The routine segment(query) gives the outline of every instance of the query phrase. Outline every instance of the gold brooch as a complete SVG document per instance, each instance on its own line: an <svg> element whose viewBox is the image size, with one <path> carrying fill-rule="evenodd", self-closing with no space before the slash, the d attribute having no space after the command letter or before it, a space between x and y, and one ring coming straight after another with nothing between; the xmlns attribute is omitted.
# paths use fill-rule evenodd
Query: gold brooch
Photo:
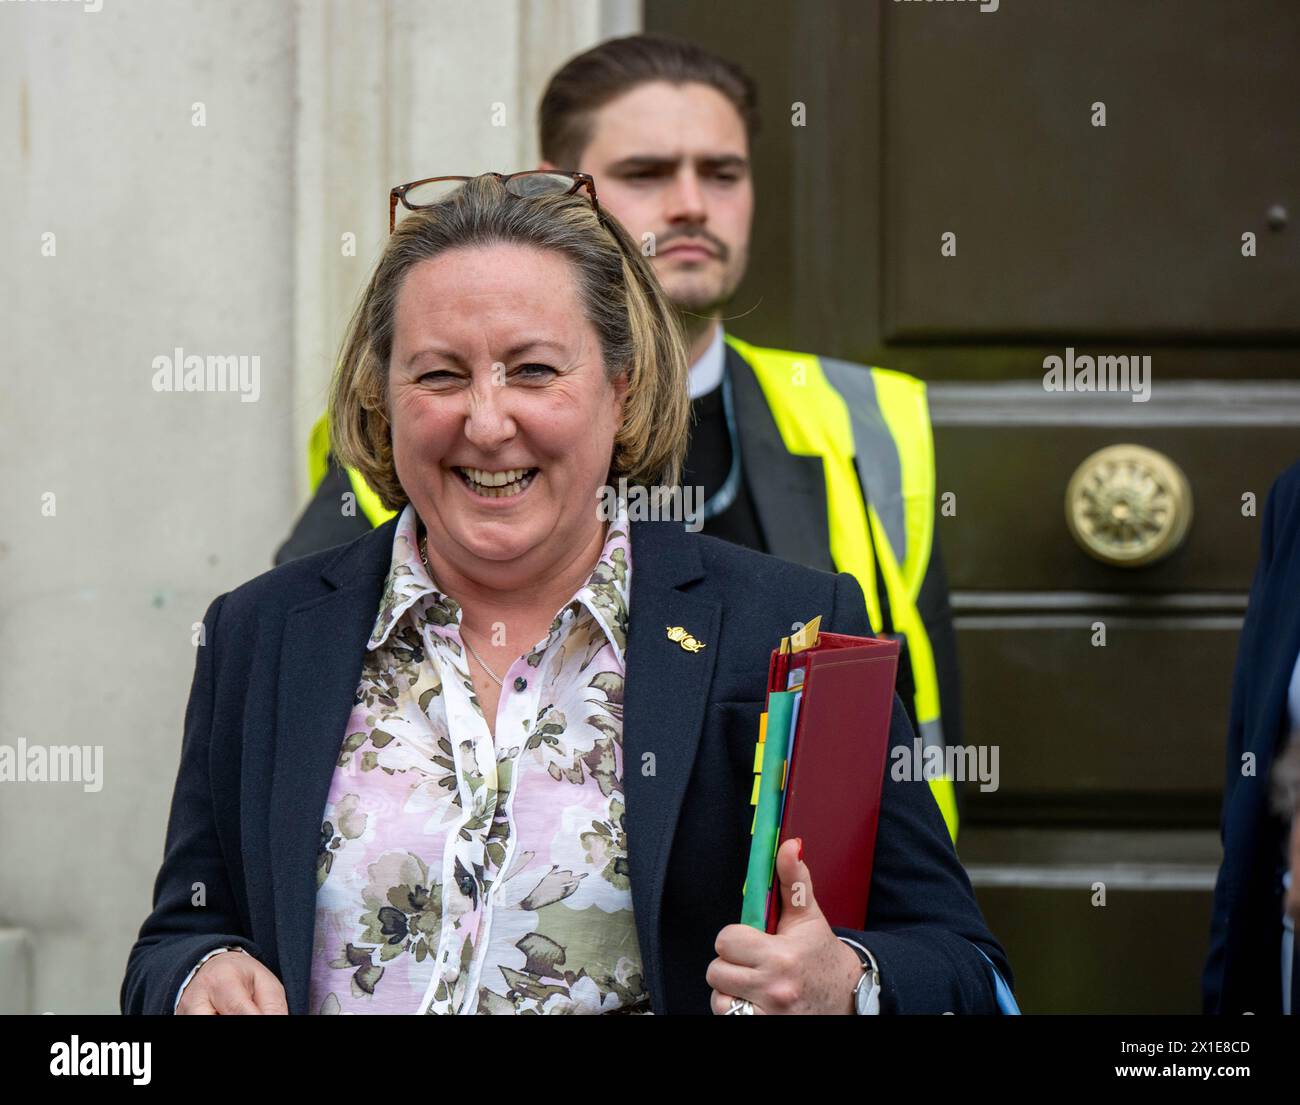
<svg viewBox="0 0 1300 1105"><path fill-rule="evenodd" d="M684 627L678 626L666 627L668 639L679 643L682 648L689 652L697 652L705 647L704 643L693 637Z"/></svg>

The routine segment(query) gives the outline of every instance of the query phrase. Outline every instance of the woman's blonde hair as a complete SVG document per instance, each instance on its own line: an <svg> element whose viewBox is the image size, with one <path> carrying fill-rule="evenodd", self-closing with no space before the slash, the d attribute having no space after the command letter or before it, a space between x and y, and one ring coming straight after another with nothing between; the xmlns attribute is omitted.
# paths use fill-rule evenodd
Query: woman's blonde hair
<svg viewBox="0 0 1300 1105"><path fill-rule="evenodd" d="M395 471L387 402L387 384L398 296L407 273L416 264L455 249L508 243L561 253L575 266L585 316L598 334L608 380L628 372L622 424L615 436L607 480L612 484L621 478L630 486L673 487L679 482L686 447L689 413L687 356L672 310L648 262L619 223L606 213L597 213L585 193L566 196L558 193L524 198L512 194L491 174L475 177L437 205L409 213L391 235L350 321L333 379L329 403L330 448L339 463L358 469L388 509L399 510L409 501Z"/></svg>

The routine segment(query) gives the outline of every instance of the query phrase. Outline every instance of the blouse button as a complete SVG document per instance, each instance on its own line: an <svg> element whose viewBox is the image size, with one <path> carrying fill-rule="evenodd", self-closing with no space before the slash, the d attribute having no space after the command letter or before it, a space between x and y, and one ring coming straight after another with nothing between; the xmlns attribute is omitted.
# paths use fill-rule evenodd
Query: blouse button
<svg viewBox="0 0 1300 1105"><path fill-rule="evenodd" d="M517 677L514 681L514 691L521 692L527 688L527 680L522 677Z"/></svg>

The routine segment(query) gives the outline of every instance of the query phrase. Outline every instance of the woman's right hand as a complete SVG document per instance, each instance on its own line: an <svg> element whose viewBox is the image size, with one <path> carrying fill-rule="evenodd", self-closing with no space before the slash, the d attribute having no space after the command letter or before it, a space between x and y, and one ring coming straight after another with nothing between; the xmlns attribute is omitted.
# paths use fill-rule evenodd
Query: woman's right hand
<svg viewBox="0 0 1300 1105"><path fill-rule="evenodd" d="M288 1014L287 1001L282 983L268 968L252 956L239 951L221 952L204 962L184 989L175 1011L177 1015L191 1015Z"/></svg>

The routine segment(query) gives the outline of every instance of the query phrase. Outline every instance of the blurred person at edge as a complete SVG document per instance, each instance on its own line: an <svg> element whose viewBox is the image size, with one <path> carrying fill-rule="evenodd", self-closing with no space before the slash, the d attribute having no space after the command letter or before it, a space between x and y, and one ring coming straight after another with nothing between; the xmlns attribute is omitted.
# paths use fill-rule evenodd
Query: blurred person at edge
<svg viewBox="0 0 1300 1105"><path fill-rule="evenodd" d="M752 758L771 645L796 621L823 610L830 631L867 634L863 593L853 575L821 572L666 522L629 518L622 499L608 518L592 506L602 485L673 486L687 447L687 355L653 271L633 240L571 173L547 193L514 192L510 179L487 173L397 223L352 319L330 395L331 438L342 462L359 468L396 516L345 546L291 561L215 599L205 616L155 903L130 954L120 1000L125 1013L995 1013L995 974L1009 975L925 782L884 780L869 909L858 928L831 928L817 905L816 859L788 840L777 855L782 927L773 935L738 924L750 842ZM896 697L890 744L910 748L914 733ZM664 627L683 626L705 646L687 650Z"/></svg>
<svg viewBox="0 0 1300 1105"><path fill-rule="evenodd" d="M682 484L703 490L703 532L821 570L851 572L863 589L873 630L903 639L898 691L927 746L962 745L960 682L946 576L937 536L934 453L925 384L906 374L807 353L762 348L723 332L723 314L747 270L755 196L750 154L760 126L755 82L738 66L691 43L651 34L609 40L567 61L552 77L539 105L539 142L545 167L583 171L594 177L603 204L651 254L652 263L687 338L692 427ZM315 495L276 557L277 563L350 540L391 516L357 471L331 462L324 418L313 431L308 465ZM959 817L957 792L949 778L929 781L955 843Z"/></svg>
<svg viewBox="0 0 1300 1105"><path fill-rule="evenodd" d="M1295 734L1300 732L1300 465L1296 463L1277 479L1262 511L1260 553L1238 646L1226 748L1226 770L1221 827L1224 855L1214 892L1210 948L1202 979L1204 1008L1208 1013L1293 1013L1300 997L1293 957L1294 927L1300 915L1300 749ZM1287 752L1282 752L1288 731L1293 734Z"/></svg>

